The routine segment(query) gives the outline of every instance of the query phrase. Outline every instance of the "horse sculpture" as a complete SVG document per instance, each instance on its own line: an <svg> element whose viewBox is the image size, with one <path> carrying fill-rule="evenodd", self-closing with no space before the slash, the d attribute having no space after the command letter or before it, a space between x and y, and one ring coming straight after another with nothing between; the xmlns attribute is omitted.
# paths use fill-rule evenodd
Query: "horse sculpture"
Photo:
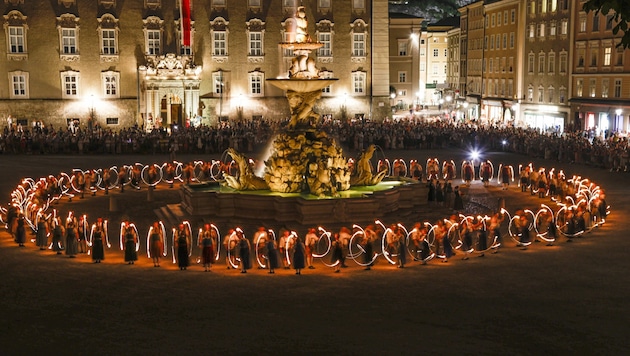
<svg viewBox="0 0 630 356"><path fill-rule="evenodd" d="M355 174L351 177L350 184L353 186L364 186L375 185L382 181L385 176L387 172L387 169L383 169L375 175L372 172L372 167L370 161L376 149L376 145L372 144L363 152L357 161L356 165Z"/></svg>
<svg viewBox="0 0 630 356"><path fill-rule="evenodd" d="M236 151L232 148L228 148L228 153L234 160L237 164L239 169L239 173L238 177L233 176L228 174L224 174L225 184L230 187L237 190L259 190L270 189L264 179L255 175L246 157Z"/></svg>

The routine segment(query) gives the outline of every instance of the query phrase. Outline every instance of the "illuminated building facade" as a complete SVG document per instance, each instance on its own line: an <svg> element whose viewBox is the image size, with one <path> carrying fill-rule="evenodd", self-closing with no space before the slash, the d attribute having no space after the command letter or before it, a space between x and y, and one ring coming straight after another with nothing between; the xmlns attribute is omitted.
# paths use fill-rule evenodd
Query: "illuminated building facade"
<svg viewBox="0 0 630 356"><path fill-rule="evenodd" d="M389 74L391 87L390 92L391 104L395 111L406 111L410 109L414 109L417 105L422 103L424 91L421 86L420 57L420 53L421 49L420 44L422 32L421 27L423 19L416 17L402 14L390 13L390 32L389 47L390 63Z"/></svg>
<svg viewBox="0 0 630 356"><path fill-rule="evenodd" d="M6 0L0 4L5 33L2 37L0 71L7 74L0 77L0 117L30 125L39 121L59 127L70 121L89 122L116 129L136 124L148 129L158 126L170 128L175 125L202 124L214 125L221 120L281 119L288 115L288 107L284 92L266 83L266 79L286 76L293 53L278 44L291 40L296 34L295 12L300 0L145 0L131 1L109 0ZM316 110L321 114L337 118L369 117L378 120L390 115L389 98L389 57L386 46L373 46L388 40L388 0L305 1L309 33L313 40L325 44L313 54L322 76L340 78L335 84L326 88ZM190 3L190 17L186 16L186 5Z"/></svg>
<svg viewBox="0 0 630 356"><path fill-rule="evenodd" d="M576 5L567 0L555 0L537 1L527 0L525 4L525 25L524 56L523 60L524 78L522 89L524 97L521 103L521 110L526 125L548 132L563 132L570 116L569 96L570 80L569 56L571 51L570 10Z"/></svg>
<svg viewBox="0 0 630 356"><path fill-rule="evenodd" d="M578 3L571 11L572 17L570 23L574 38L571 42L573 54L570 64L572 72L571 83L571 124L575 130L592 130L594 135L602 136L607 133L618 132L625 132L629 131L630 101L630 50L617 47L623 32L614 35L612 30L615 25L610 14L603 14L587 13L581 10L585 0Z"/></svg>

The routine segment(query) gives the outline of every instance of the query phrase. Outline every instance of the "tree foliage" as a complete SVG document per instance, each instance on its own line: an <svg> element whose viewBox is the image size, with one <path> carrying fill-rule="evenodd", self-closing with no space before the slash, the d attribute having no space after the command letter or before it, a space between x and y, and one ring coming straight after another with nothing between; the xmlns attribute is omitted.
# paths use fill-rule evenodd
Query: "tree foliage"
<svg viewBox="0 0 630 356"><path fill-rule="evenodd" d="M613 34L617 34L621 31L623 34L620 45L624 48L630 48L630 31L628 31L628 27L630 20L630 7L627 0L589 0L583 5L583 10L587 12L595 11L595 14L601 14L606 15L611 14L613 23L615 24L613 28Z"/></svg>
<svg viewBox="0 0 630 356"><path fill-rule="evenodd" d="M390 11L395 12L408 14L424 18L429 23L435 22L444 18L458 14L458 8L467 1L457 0L409 0L405 1L394 2L390 3Z"/></svg>

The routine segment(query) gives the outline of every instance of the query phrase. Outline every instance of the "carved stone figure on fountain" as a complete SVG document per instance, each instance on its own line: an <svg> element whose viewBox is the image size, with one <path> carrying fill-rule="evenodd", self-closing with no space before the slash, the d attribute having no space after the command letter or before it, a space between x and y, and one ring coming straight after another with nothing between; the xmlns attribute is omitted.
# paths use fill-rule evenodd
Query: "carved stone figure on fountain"
<svg viewBox="0 0 630 356"><path fill-rule="evenodd" d="M315 79L319 78L319 71L315 65L315 60L309 57L309 50L294 50L296 56L292 58L292 62L291 66L289 70L289 78L302 79Z"/></svg>
<svg viewBox="0 0 630 356"><path fill-rule="evenodd" d="M239 175L236 177L226 173L224 176L225 180L225 184L234 189L239 190L261 190L269 188L265 180L255 175L246 157L236 151L232 148L228 148L228 153L234 160L237 164L239 169Z"/></svg>
<svg viewBox="0 0 630 356"><path fill-rule="evenodd" d="M384 178L387 171L386 168L382 170L375 175L372 172L372 166L370 161L376 149L376 146L372 144L363 152L357 161L355 165L355 169L352 176L350 180L350 184L354 186L359 186L374 185L379 183Z"/></svg>
<svg viewBox="0 0 630 356"><path fill-rule="evenodd" d="M296 11L295 17L294 18L296 22L296 43L308 43L312 42L309 34L307 29L308 23L305 7L303 6L299 6Z"/></svg>
<svg viewBox="0 0 630 356"><path fill-rule="evenodd" d="M312 110L316 102L322 95L321 90L304 93L292 91L287 91L287 96L291 112L291 119L288 125L288 129L305 128L309 128L313 127L315 122L319 119L319 116Z"/></svg>

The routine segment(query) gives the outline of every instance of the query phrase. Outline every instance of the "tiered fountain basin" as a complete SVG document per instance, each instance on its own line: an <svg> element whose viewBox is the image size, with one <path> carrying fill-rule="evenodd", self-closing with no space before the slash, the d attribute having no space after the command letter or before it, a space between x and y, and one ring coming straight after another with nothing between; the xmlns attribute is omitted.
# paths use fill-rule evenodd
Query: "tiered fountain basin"
<svg viewBox="0 0 630 356"><path fill-rule="evenodd" d="M376 217L397 212L408 211L418 205L426 204L426 189L424 185L416 182L396 181L392 180L381 182L373 186L353 187L349 190L339 192L339 197L319 197L306 193L281 193L268 190L240 191L214 183L191 184L183 186L180 192L182 209L193 216L247 219L257 219L282 223L317 224L361 222L373 222Z"/></svg>
<svg viewBox="0 0 630 356"><path fill-rule="evenodd" d="M289 79L285 78L269 78L267 82L285 91L292 91L300 93L307 93L320 90L332 84L338 80L337 78L315 79L303 79L293 78Z"/></svg>

